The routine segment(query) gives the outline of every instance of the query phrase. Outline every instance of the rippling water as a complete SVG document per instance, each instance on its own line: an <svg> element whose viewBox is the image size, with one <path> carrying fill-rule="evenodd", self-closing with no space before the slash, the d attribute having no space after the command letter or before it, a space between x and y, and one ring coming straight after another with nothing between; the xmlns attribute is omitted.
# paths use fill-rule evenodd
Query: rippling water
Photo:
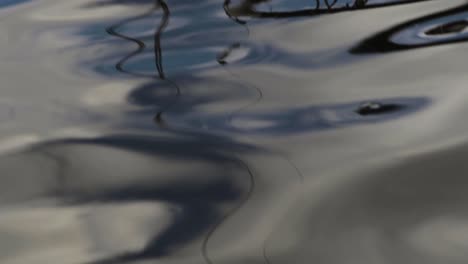
<svg viewBox="0 0 468 264"><path fill-rule="evenodd" d="M195 263L281 263L352 264L425 263L459 264L468 262L468 164L468 122L468 97L467 78L468 2L464 0L221 0L1 0L0 5L0 96L0 262L7 264L40 263L78 264Z"/></svg>

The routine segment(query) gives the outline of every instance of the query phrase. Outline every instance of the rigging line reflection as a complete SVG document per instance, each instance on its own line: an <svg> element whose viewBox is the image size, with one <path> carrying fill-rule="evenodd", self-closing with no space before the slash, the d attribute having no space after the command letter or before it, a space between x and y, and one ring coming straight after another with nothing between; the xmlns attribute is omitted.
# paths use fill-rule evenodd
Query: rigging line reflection
<svg viewBox="0 0 468 264"><path fill-rule="evenodd" d="M158 78L167 82L176 90L175 99L164 106L156 113L154 120L160 126L165 126L165 122L162 118L163 113L172 107L177 101L181 93L180 88L176 83L166 78L163 66L162 59L161 36L168 24L169 23L170 11L168 6L164 0L155 0L154 5L146 12L142 14L119 22L107 28L106 32L111 35L137 44L137 49L125 56L116 63L115 68L120 72L138 77L153 78ZM160 7L163 11L163 16L159 25L154 35L154 57L157 75L140 73L125 69L124 65L132 58L144 52L146 48L146 44L141 40L118 32L117 29L124 25L150 16Z"/></svg>
<svg viewBox="0 0 468 264"><path fill-rule="evenodd" d="M233 51L233 50L237 49L241 47L241 43L234 43L225 50L219 54L218 53L217 60L218 64L222 66L224 70L237 79L242 86L247 88L251 88L256 90L257 96L254 100L234 111L228 116L228 122L231 123L236 115L240 113L250 107L255 105L263 99L263 94L262 90L258 87L251 84L246 83L241 77L234 73L227 67L228 63L226 60Z"/></svg>
<svg viewBox="0 0 468 264"><path fill-rule="evenodd" d="M154 49L155 63L160 79L164 80L172 86L173 86L176 92L174 99L159 110L154 118L154 120L158 126L162 127L166 127L166 124L162 117L163 113L168 110L176 104L181 94L181 90L177 83L169 79L167 79L163 68L162 57L161 36L168 24L170 15L170 10L168 6L164 0L156 0L158 4L163 10L163 16L154 36Z"/></svg>
<svg viewBox="0 0 468 264"><path fill-rule="evenodd" d="M208 243L211 238L214 234L217 229L229 218L233 215L249 201L255 189L255 184L256 186L254 174L252 170L246 162L240 158L234 157L233 161L237 163L246 170L249 180L249 188L243 199L237 204L235 208L232 209L223 216L207 233L203 241L202 246L202 253L204 260L207 264L214 264L208 253Z"/></svg>
<svg viewBox="0 0 468 264"><path fill-rule="evenodd" d="M303 186L305 180L304 175L300 169L298 167L288 155L284 153L277 153L276 155L285 160L294 171L297 176L299 180L299 183ZM272 262L269 256L268 257L267 246L268 242L274 234L274 230L272 230L272 231L268 233L262 244L262 255L263 259L266 264L272 264ZM299 189L301 197L304 197L304 188Z"/></svg>
<svg viewBox="0 0 468 264"><path fill-rule="evenodd" d="M124 68L124 64L133 57L143 52L146 48L146 44L142 40L128 36L119 32L116 30L126 24L145 18L153 14L155 10L157 10L160 6L155 5L146 12L140 15L130 18L121 21L117 23L106 28L106 32L110 35L120 38L124 40L132 42L138 45L137 49L125 56L116 63L115 68L120 72L132 75L138 75L140 74L129 71Z"/></svg>
<svg viewBox="0 0 468 264"><path fill-rule="evenodd" d="M256 99L253 101L230 114L228 118L229 122L232 122L234 116L237 114L261 101L263 98L263 92L259 87L250 85L244 83L240 77L235 74L226 67L224 67L228 64L226 60L231 53L236 49L241 47L240 41L232 44L226 49L224 51L217 55L217 61L219 65L223 66L223 68L226 71L231 75L241 81L244 87L251 87L255 89L258 95ZM241 20L237 17L232 16L231 12L229 8L231 0L225 0L223 6L225 12L228 17L235 22L240 24L244 26L247 31L249 37L250 31L247 25L246 21ZM251 1L246 1L242 4L249 6L265 2L270 2L270 0L255 0Z"/></svg>
<svg viewBox="0 0 468 264"><path fill-rule="evenodd" d="M179 86L174 82L166 78L163 68L162 61L161 36L168 23L170 15L170 9L164 0L157 0L164 12L164 14L159 27L154 36L154 42L155 62L160 78L170 83L176 88L177 92L176 96L173 102L171 102L164 108L158 112L154 119L156 123L167 131L172 131L176 133L181 133L176 129L172 129L166 126L162 117L162 113L177 103L177 101L181 94ZM233 158L233 160L246 170L249 180L249 188L243 200L234 208L227 213L211 228L207 232L202 242L201 251L204 260L207 264L211 264L215 263L211 259L208 253L208 242L222 223L238 211L250 198L255 188L255 181L254 176L248 164L240 158ZM249 32L247 25L245 27L249 35ZM230 0L225 0L228 4Z"/></svg>
<svg viewBox="0 0 468 264"><path fill-rule="evenodd" d="M236 49L239 49L242 45L238 42L232 44L222 52L218 54L216 59L219 65L231 75L241 81L243 86L255 88L258 94L257 98L252 102L231 113L228 118L231 123L235 115L263 100L263 91L258 87L243 83L241 77L235 74L226 67L228 64L227 59L232 52ZM223 218L218 224L219 225L243 206L250 199L255 187L255 179L253 174L247 163L240 159L239 162L244 166L250 177L250 187L249 192L244 200L232 211ZM247 22L231 15L229 8L230 0L225 0L223 7L226 14L230 19L246 28L249 37L250 31L247 25ZM208 241L215 231L217 227L217 226L210 230L203 243L202 250L205 261L208 264L214 264L208 256L207 247ZM266 239L262 246L262 256L265 263L270 264L270 261L267 255L266 248ZM287 159L297 172L301 182L304 180L302 174L294 163L289 159ZM268 1L270 0L258 0L257 3ZM270 5L270 11L272 11L272 7Z"/></svg>
<svg viewBox="0 0 468 264"><path fill-rule="evenodd" d="M170 12L168 7L166 3L162 0L158 0L159 7L160 6L163 10L163 16L161 20L161 22L154 36L154 50L155 62L156 68L161 79L165 79L165 74L163 69L162 60L161 38L162 33L167 26L168 25Z"/></svg>

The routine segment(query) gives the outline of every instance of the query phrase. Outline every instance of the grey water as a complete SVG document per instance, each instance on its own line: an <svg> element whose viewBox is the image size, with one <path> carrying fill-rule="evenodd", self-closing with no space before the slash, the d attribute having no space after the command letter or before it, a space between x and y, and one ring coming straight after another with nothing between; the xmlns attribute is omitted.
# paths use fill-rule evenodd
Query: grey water
<svg viewBox="0 0 468 264"><path fill-rule="evenodd" d="M468 1L462 0L11 0L0 0L0 263L5 264L135 264L139 263L190 264L266 264L285 263L348 264L431 263L460 264L468 262L468 122L464 122L468 111L468 59Z"/></svg>

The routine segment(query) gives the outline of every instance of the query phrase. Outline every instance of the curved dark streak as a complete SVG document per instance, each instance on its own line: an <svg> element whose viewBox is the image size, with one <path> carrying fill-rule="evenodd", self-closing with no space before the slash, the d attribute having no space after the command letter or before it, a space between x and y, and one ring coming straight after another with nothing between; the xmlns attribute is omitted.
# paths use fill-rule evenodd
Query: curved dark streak
<svg viewBox="0 0 468 264"><path fill-rule="evenodd" d="M228 118L228 121L231 122L235 115L240 113L246 109L252 106L253 106L259 102L263 99L263 93L261 89L259 87L250 85L243 82L241 77L229 70L227 66L228 63L225 60L230 54L233 50L240 47L240 43L234 43L227 49L223 52L217 56L217 62L222 66L224 70L232 76L238 79L239 79L241 85L245 88L254 88L256 91L258 95L256 99L252 102L248 103L248 104L243 106L237 110L231 113Z"/></svg>
<svg viewBox="0 0 468 264"><path fill-rule="evenodd" d="M435 42L411 45L400 44L396 43L390 41L390 37L394 34L405 29L410 26L416 24L425 22L445 16L452 15L459 12L463 12L468 10L468 4L464 4L464 5L441 12L433 14L412 20L396 26L389 29L385 31L379 33L363 41L355 47L350 50L351 53L356 54L379 53L407 50L410 49L426 47L440 45L451 43L456 43L466 41L468 40L468 38L461 38Z"/></svg>
<svg viewBox="0 0 468 264"><path fill-rule="evenodd" d="M174 99L165 106L160 109L156 114L154 120L158 126L165 128L166 124L162 117L163 113L165 112L175 105L179 99L181 93L179 85L175 82L171 80L166 78L163 67L162 60L161 36L164 31L169 23L169 17L171 13L168 6L164 0L156 0L161 8L164 10L164 14L161 20L161 24L159 25L158 29L154 35L154 58L157 71L158 69L159 78L169 83L176 91Z"/></svg>
<svg viewBox="0 0 468 264"><path fill-rule="evenodd" d="M215 232L217 228L219 228L227 219L233 215L248 202L255 188L255 180L254 175L252 171L246 162L239 158L237 158L233 161L240 164L245 169L248 174L249 180L249 189L246 194L244 198L236 207L231 210L220 219L208 232L205 237L202 244L202 254L204 259L207 264L215 264L210 258L208 254L208 242Z"/></svg>
<svg viewBox="0 0 468 264"><path fill-rule="evenodd" d="M291 159L291 158L284 154L277 154L281 157L287 161L294 170L295 171L297 176L298 176L300 182L303 183L304 181L304 176L303 174L297 166Z"/></svg>
<svg viewBox="0 0 468 264"><path fill-rule="evenodd" d="M455 33L463 31L468 25L468 21L464 20L457 20L459 21L452 22L436 27L425 32L428 35L438 35L450 33Z"/></svg>
<svg viewBox="0 0 468 264"><path fill-rule="evenodd" d="M234 117L234 116L239 114L245 110L255 105L260 102L263 98L263 93L261 89L259 87L244 83L240 77L231 71L225 66L223 64L223 69L233 76L239 79L241 85L247 88L253 88L255 89L257 93L257 97L251 102L241 107L235 111L232 112L228 117L228 122L231 123Z"/></svg>
<svg viewBox="0 0 468 264"><path fill-rule="evenodd" d="M227 63L225 60L229 55L233 49L240 47L240 43L234 43L225 51L217 56L217 62L230 74L242 81L242 79L231 71L226 67ZM230 214L226 215L219 223L219 225L224 221L232 214L240 208L247 202L253 191L255 184L253 175L251 171L245 162L241 161L244 165L249 173L251 177L251 189L247 195L244 201L239 204ZM232 122L233 117L237 114L261 101L263 97L263 93L261 89L255 86L254 88L257 90L258 96L254 101L244 106L230 114L228 118L229 122ZM213 264L213 263L208 256L207 251L207 244L209 239L213 234L217 227L214 227L209 233L205 239L203 243L203 250L202 250L205 261L209 264ZM245 26L248 31L248 28L245 21L242 21L237 18L233 18L229 12L228 7L230 0L225 0L224 4L224 8L226 15L234 21L240 24ZM292 161L291 159L286 156L280 155L294 168L301 184L304 180L304 177L302 173L298 168ZM267 237L263 243L262 248L262 256L266 264L272 264L267 254L266 244L269 239L272 233L270 233ZM251 86L243 84L241 84L245 87ZM317 2L317 9L319 6L319 2Z"/></svg>
<svg viewBox="0 0 468 264"><path fill-rule="evenodd" d="M211 238L214 234L216 230L221 226L223 222L233 215L241 208L246 204L252 195L256 185L254 175L252 171L246 162L240 158L233 157L235 158L230 158L230 160L238 164L245 169L248 175L249 184L249 188L245 196L236 206L217 221L209 231L207 231L206 235L202 243L201 250L202 255L204 260L207 264L214 264L214 263L209 256L208 251L208 243ZM173 132L181 134L190 135L182 130L180 130L168 127L165 127L165 130L169 132ZM201 136L207 136L203 133L197 135Z"/></svg>
<svg viewBox="0 0 468 264"><path fill-rule="evenodd" d="M171 80L166 78L163 67L162 60L161 35L169 23L170 11L168 6L164 0L157 0L158 4L163 10L163 16L160 24L155 34L154 39L154 45L155 63L160 79L164 80L174 87L176 91L175 98L165 106L159 110L154 118L155 123L160 127L165 128L166 124L162 117L163 113L165 112L175 105L176 105L179 98L181 94L181 90L179 86L175 82Z"/></svg>
<svg viewBox="0 0 468 264"><path fill-rule="evenodd" d="M216 59L219 64L222 65L226 65L227 63L225 59L229 57L229 56L232 52L235 49L240 48L241 44L238 42L235 43L230 45L227 49L222 52L218 54Z"/></svg>
<svg viewBox="0 0 468 264"><path fill-rule="evenodd" d="M162 0L158 0L159 7L160 6L163 10L163 16L161 20L161 22L154 36L154 49L155 63L159 76L162 79L166 79L165 74L163 69L162 60L161 38L162 33L167 26L168 25L170 12L168 7L166 3Z"/></svg>
<svg viewBox="0 0 468 264"><path fill-rule="evenodd" d="M245 168L249 176L250 183L250 187L244 199L232 210L228 213L209 231L204 240L202 246L202 253L206 263L209 264L214 264L209 257L207 247L209 239L212 237L216 229L225 221L248 202L255 188L255 180L254 175L247 163L240 159L237 159L240 165ZM220 56L217 57L217 62L230 74L242 81L242 79L230 71L228 68L224 67L226 64L225 60L233 50L241 45L239 43L235 43L230 46L226 52ZM245 27L248 36L250 35L250 31L246 24L248 23L232 16L229 9L230 0L225 0L223 6L224 11L229 18L235 22ZM263 94L261 90L257 87L254 88L257 90L258 96L254 102L242 107L238 110L232 113L228 119L231 120L236 112L239 112L259 102L263 98ZM246 86L245 83L241 85Z"/></svg>
<svg viewBox="0 0 468 264"><path fill-rule="evenodd" d="M244 110L260 102L263 98L263 93L261 89L255 86L252 87L256 89L258 95L256 99L252 102L244 106L230 114L227 121L231 122L235 114L238 114ZM229 56L233 49L240 47L240 43L234 43L222 54L218 55L217 62L222 66L224 66L228 63L224 60ZM245 21L241 21L236 17L234 18L231 14L229 10L229 5L231 0L225 0L223 7L227 16L234 21L246 27L249 36L250 32L247 26ZM240 80L243 79L232 72L227 68L223 67L224 71L225 70L234 77ZM252 86L242 83L243 86L248 88ZM262 1L264 0L259 0Z"/></svg>
<svg viewBox="0 0 468 264"><path fill-rule="evenodd" d="M168 111L171 108L175 105L176 105L181 95L181 90L179 86L174 81L167 79L163 79L170 84L175 88L176 92L174 99L163 107L158 111L154 118L154 122L159 126L163 128L167 128L167 125L162 116L164 112Z"/></svg>
<svg viewBox="0 0 468 264"><path fill-rule="evenodd" d="M229 12L229 7L231 0L225 0L223 4L223 8L226 14L230 19L239 24L245 25L247 22L243 20L241 20L237 17L232 16L230 10Z"/></svg>
<svg viewBox="0 0 468 264"><path fill-rule="evenodd" d="M226 15L232 20L237 23L241 25L246 29L247 33L247 35L250 35L250 31L248 27L247 26L247 22L231 15L231 13L229 9L229 7L231 0L225 0L223 4L223 8L225 12Z"/></svg>
<svg viewBox="0 0 468 264"><path fill-rule="evenodd" d="M137 20L142 19L153 14L155 10L159 9L161 7L163 11L163 16L154 36L154 45L155 63L158 73L159 79L164 80L176 89L175 99L160 109L157 113L154 119L157 124L162 127L167 126L162 118L163 113L165 112L176 104L181 94L180 87L173 81L166 78L163 67L162 60L161 37L162 33L167 26L169 22L170 10L164 0L155 0L155 5L148 11L140 15L122 21L107 28L106 33L137 44L138 48L117 62L115 67L118 71L138 77L155 78L156 76L125 70L124 65L128 60L144 51L146 47L145 43L142 41L117 32L117 29L123 25Z"/></svg>
<svg viewBox="0 0 468 264"><path fill-rule="evenodd" d="M142 19L153 14L156 9L160 8L157 6L153 6L150 10L140 15L130 18L121 21L107 28L106 27L106 32L110 35L120 38L124 40L132 42L138 45L138 48L134 51L125 56L116 63L115 68L120 72L132 75L140 76L130 71L125 70L123 66L128 60L137 55L143 52L146 47L145 43L138 39L127 36L116 31L119 28L125 24ZM144 76L147 77L149 76Z"/></svg>
<svg viewBox="0 0 468 264"><path fill-rule="evenodd" d="M304 183L304 176L302 172L292 160L287 155L279 153L278 155L289 163L291 167L295 170L296 174L299 179L300 184ZM266 264L270 264L272 263L268 256L267 251L267 244L269 240L273 233L273 231L272 231L266 236L268 237L264 240L262 248L262 252L263 258ZM303 192L301 192L301 196L303 196Z"/></svg>
<svg viewBox="0 0 468 264"><path fill-rule="evenodd" d="M276 19L285 18L298 17L315 16L329 14L333 14L352 11L373 9L392 6L409 4L426 1L431 1L429 0L410 0L403 2L397 2L383 3L371 5L364 6L358 5L346 6L334 8L326 9L312 8L314 9L306 9L294 11L274 12L265 12L261 11L251 10L242 15L258 18L272 18Z"/></svg>

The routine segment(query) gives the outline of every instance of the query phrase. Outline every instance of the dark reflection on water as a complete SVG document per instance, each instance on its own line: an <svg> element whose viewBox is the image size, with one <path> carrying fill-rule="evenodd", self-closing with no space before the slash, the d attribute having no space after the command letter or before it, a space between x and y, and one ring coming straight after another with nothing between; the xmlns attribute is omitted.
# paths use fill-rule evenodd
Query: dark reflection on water
<svg viewBox="0 0 468 264"><path fill-rule="evenodd" d="M132 21L144 18L152 14L159 6L154 6L156 7L151 8L148 12L138 16L120 22L107 28L106 30L108 34L109 34L134 43L137 45L137 49L121 59L116 63L115 67L119 72L126 73L133 75L140 75L138 74L124 69L124 65L127 61L133 57L138 55L143 52L147 48L144 42L138 39L127 36L118 32L117 29L123 25L132 22ZM157 61L159 57L155 56L154 60ZM156 44L158 42L155 42L155 46ZM156 48L155 51L156 53Z"/></svg>
<svg viewBox="0 0 468 264"><path fill-rule="evenodd" d="M234 7L230 7L231 0L225 0L226 13L228 13L230 17L235 17L237 22L246 23L236 17L245 16L260 18L286 18L308 16L314 16L328 14L369 9L405 4L420 2L429 0L403 0L383 1L361 0L348 1L332 0L318 0L305 2L308 4L315 3L315 8L303 8L299 10L292 10L275 12L273 11L260 11L255 9L255 6L261 3L268 2L270 0L245 0L240 4Z"/></svg>
<svg viewBox="0 0 468 264"><path fill-rule="evenodd" d="M376 109L362 109L364 102L357 102L329 105L289 108L291 109L275 109L274 111L263 113L248 113L248 110L236 114L230 118L226 118L226 116L204 116L204 118L196 120L184 119L180 121L183 127L189 127L193 129L202 129L210 131L215 131L235 133L246 133L252 135L276 135L276 136L323 131L361 124L370 124L394 120L416 112L422 110L430 104L429 100L425 98L394 98L390 99L378 99L380 106Z"/></svg>
<svg viewBox="0 0 468 264"><path fill-rule="evenodd" d="M154 77L153 73L157 72L160 77L165 77L163 67L168 71L175 73L191 71L216 66L215 60L216 54L223 49L228 46L237 39L240 31L237 27L231 24L232 31L225 27L230 24L225 22L218 25L219 21L224 21L207 13L207 19L191 21L187 26L170 28L166 29L170 13L170 7L165 4L156 4L155 8L141 15L127 19L116 24L109 28L110 33L119 37L125 40L133 42L137 48L133 52L122 58L120 51L113 55L101 59L101 61L106 61L108 64L98 66L97 70L102 73L109 74L116 74L109 66L110 61L119 57L121 58L116 66L119 70L136 76L145 77ZM130 37L135 34L129 30L138 30L138 28L130 28L131 24L141 20L143 26L153 23L159 19L150 16L159 11L161 6L165 6L162 9L163 17L161 18L161 24L157 25L158 28L152 31L151 35L145 34L139 37ZM176 13L171 15L171 19L176 21L176 23L184 23L183 21L177 22L181 17L185 17L181 10ZM164 56L166 58L163 66L162 59L162 49L164 49ZM154 49L149 49L149 42L154 43ZM122 44L121 43L113 42L109 45L117 46ZM165 44L161 45L161 39L163 36ZM200 10L200 15L204 15L205 10ZM216 6L209 7L214 11ZM212 19L212 23L205 25L211 21ZM94 67L96 63L94 60Z"/></svg>
<svg viewBox="0 0 468 264"><path fill-rule="evenodd" d="M125 73L139 77L146 77L150 78L159 77L159 79L164 80L171 84L175 91L175 97L167 103L165 105L155 116L155 120L158 124L162 125L166 124L162 118L162 114L176 103L180 94L180 88L176 83L166 78L162 62L161 36L169 22L170 12L169 8L165 1L161 0L155 0L155 6L151 8L148 12L133 18L122 21L108 28L107 31L111 35L119 37L124 40L131 41L137 45L137 49L118 61L115 67L119 72ZM155 31L153 39L154 47L153 45L154 61L154 65L158 75L147 74L136 71L126 70L124 67L125 63L133 57L138 55L143 52L146 48L145 42L139 39L128 36L117 32L117 29L123 26L123 25L149 16L158 9L161 9L163 13L161 20Z"/></svg>
<svg viewBox="0 0 468 264"><path fill-rule="evenodd" d="M69 206L74 206L99 202L104 203L149 201L166 202L179 208L170 227L150 240L140 252L122 252L123 255L92 263L124 263L169 255L193 240L203 238L202 249L206 253L206 243L211 233L220 222L231 214L248 199L254 187L252 174L243 162L235 157L234 153L238 154L255 151L253 147L237 143L224 138L195 133L173 132L177 137L138 136L134 134L116 135L90 139L68 139L43 143L10 157L11 161L24 158L26 161L30 155L41 155L56 162L59 169L54 175L39 175L44 180L51 176L56 177L57 183L52 182L48 185L31 186L15 186L16 182L36 182L30 178L38 176L24 174L15 176L16 179L4 177L4 181L17 187L17 192L9 194L8 200L35 199L37 194L46 194L48 197L58 195L62 202ZM166 170L153 166L146 168L135 168L133 175L125 175L114 178L115 172L110 168L92 171L93 164L87 164L89 172L82 173L72 165L83 159L82 153L89 153L90 157L89 162L93 163L93 153L97 151L109 158L111 163L128 163L124 160L117 160L119 152L124 151L130 160L149 158L155 160L164 160L177 166L183 166L184 162L199 162L209 164L217 170L200 170L195 174L184 172L180 175L168 174ZM236 175L236 171L242 173L240 178ZM3 201L6 198L4 189ZM131 162L127 166L133 166Z"/></svg>
<svg viewBox="0 0 468 264"><path fill-rule="evenodd" d="M182 86L199 84L200 85L205 84L214 87L207 92L200 91L199 95L195 92L198 90L194 88L190 91L188 91L181 97L179 102L172 112L182 114L191 112L204 105L225 100L229 100L239 98L243 98L252 96L254 92L251 88L242 86L241 83L213 78L198 78L191 76L183 77L178 78L178 83ZM163 83L149 82L139 87L136 87L128 96L129 103L145 107L145 110L155 111L158 109L174 96L174 93L169 85Z"/></svg>
<svg viewBox="0 0 468 264"><path fill-rule="evenodd" d="M373 102L372 101L361 104L356 111L356 113L357 113L364 116L369 115L377 115L386 114L402 110L405 106L401 104L389 103Z"/></svg>
<svg viewBox="0 0 468 264"><path fill-rule="evenodd" d="M219 5L212 1L201 2L199 12L191 11L205 17L198 19L185 15L186 7L180 2L171 3L175 8L171 15L170 7L162 1L140 1L131 4L143 4L154 3L154 7L140 15L123 20L107 29L109 33L122 39L134 43L137 49L123 57L120 51L99 59L105 65L94 61L88 62L86 67L92 67L100 73L112 75L116 74L110 62L120 58L115 66L119 71L142 77L155 77L155 72L161 77L165 78L164 68L173 74L178 74L216 68L217 64L236 64L240 65L263 64L277 64L300 68L314 68L333 67L337 65L352 62L353 58L348 56L345 51L330 50L328 54L322 51L315 53L294 53L269 44L260 44L248 41L245 37L245 31L240 27L226 22L226 20L212 15L221 9ZM319 9L319 14L327 14L335 12L359 10L365 8L383 7L422 1L381 1L351 2L336 1L332 3L324 2L324 10ZM268 1L243 1L236 10L250 10L257 5ZM145 34L134 38L140 27L146 27L159 20L151 35ZM169 18L176 21L189 17L190 22L185 25L168 28ZM224 4L226 15L233 18L246 15L242 13L234 14L229 6L234 4L227 0ZM124 1L105 1L97 6L103 6L111 4L128 4ZM378 40L377 46L384 49L389 44L383 44ZM228 61L229 56L236 51L236 55L232 61ZM93 36L92 30L85 30L83 33ZM358 53L364 48L358 47L351 52ZM109 45L118 46L122 43L113 41ZM299 10L292 13L310 12L307 10ZM149 48L149 42L154 43L154 49ZM373 46L368 43L360 46ZM163 59L162 49L164 49L164 63ZM289 16L289 11L283 15ZM164 43L160 44L163 36ZM130 26L135 23L134 29Z"/></svg>
<svg viewBox="0 0 468 264"><path fill-rule="evenodd" d="M370 38L365 40L350 51L356 54L382 52L388 52L433 46L452 43L463 42L468 39L468 33L465 29L468 24L468 6L467 4L445 11L415 19L389 29L375 35Z"/></svg>

